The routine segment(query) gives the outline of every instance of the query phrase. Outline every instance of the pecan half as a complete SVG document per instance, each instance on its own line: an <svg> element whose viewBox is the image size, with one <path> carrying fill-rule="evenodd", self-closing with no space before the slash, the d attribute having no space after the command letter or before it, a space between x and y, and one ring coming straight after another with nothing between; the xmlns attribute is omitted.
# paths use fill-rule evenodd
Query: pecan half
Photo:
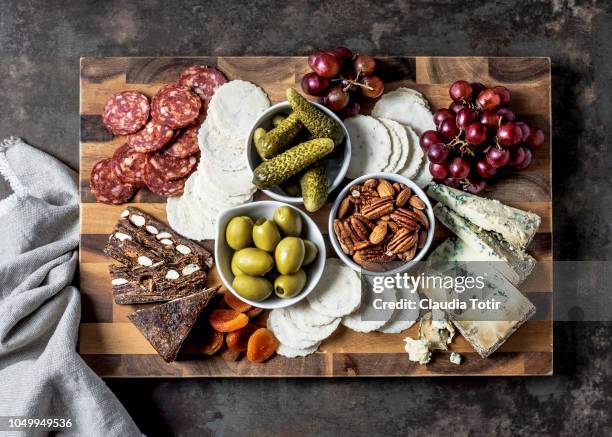
<svg viewBox="0 0 612 437"><path fill-rule="evenodd" d="M399 254L398 253L398 258L406 262L411 260L415 257L417 249L417 245L413 245L412 248L406 251Z"/></svg>
<svg viewBox="0 0 612 437"><path fill-rule="evenodd" d="M410 249L416 245L418 238L418 234L414 232L410 232L407 228L402 228L395 234L391 240L387 245L387 253L398 254L406 251Z"/></svg>
<svg viewBox="0 0 612 437"><path fill-rule="evenodd" d="M375 220L381 217L392 213L394 209L392 199L388 199L381 202L377 202L373 204L362 206L362 212L363 216L369 220Z"/></svg>
<svg viewBox="0 0 612 437"><path fill-rule="evenodd" d="M367 240L369 236L369 230L363 222L355 217L356 216L353 216L349 218L350 224L351 227L354 232L358 236L360 240Z"/></svg>
<svg viewBox="0 0 612 437"><path fill-rule="evenodd" d="M349 256L355 253L352 242L350 238L346 233L343 226L341 220L335 219L333 223L333 227L334 231L340 246L343 252Z"/></svg>
<svg viewBox="0 0 612 437"><path fill-rule="evenodd" d="M426 216L422 211L418 210L412 210L405 208L398 208L396 212L402 214L411 218L418 223L420 223L425 229L429 229L429 222Z"/></svg>
<svg viewBox="0 0 612 437"><path fill-rule="evenodd" d="M352 216L359 220L367 227L371 230L375 227L375 224L370 221L361 214L360 213L356 213Z"/></svg>
<svg viewBox="0 0 612 437"><path fill-rule="evenodd" d="M401 227L413 231L419 229L419 223L410 215L405 214L401 212L401 208L391 214L391 219Z"/></svg>

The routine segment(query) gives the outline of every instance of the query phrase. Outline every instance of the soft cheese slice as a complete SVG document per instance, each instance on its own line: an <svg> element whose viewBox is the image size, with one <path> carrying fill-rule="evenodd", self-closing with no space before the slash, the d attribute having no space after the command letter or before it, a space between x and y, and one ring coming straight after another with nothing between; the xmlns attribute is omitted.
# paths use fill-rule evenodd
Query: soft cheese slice
<svg viewBox="0 0 612 437"><path fill-rule="evenodd" d="M498 200L484 198L440 184L433 183L428 186L428 195L482 229L497 233L512 246L520 250L524 250L530 242L536 233L541 221L538 215L502 204Z"/></svg>
<svg viewBox="0 0 612 437"><path fill-rule="evenodd" d="M426 156L418 172L412 180L422 189L424 189L433 181L433 177L430 172L429 167L429 161Z"/></svg>
<svg viewBox="0 0 612 437"><path fill-rule="evenodd" d="M468 245L478 252L487 257L492 261L500 261L508 263L509 268L503 273L510 282L516 285L522 283L531 272L535 266L535 259L528 254L513 250L496 238L490 233L481 229L464 219L456 213L440 204L437 204L433 209L435 215L438 220L453 232ZM503 267L503 264L495 264Z"/></svg>
<svg viewBox="0 0 612 437"><path fill-rule="evenodd" d="M408 154L404 166L397 173L407 178L412 179L418 175L423 164L424 153L419 144L419 138L411 127L407 126L403 126L409 143Z"/></svg>
<svg viewBox="0 0 612 437"><path fill-rule="evenodd" d="M494 312L487 313L488 310L472 309L469 305L467 310L462 312L452 311L446 312L446 316L450 319L465 338L482 357L487 357L500 347L519 327L535 313L535 307L526 297L501 274L486 268L485 286L481 290L475 289L471 291L470 295L475 295L481 301L492 299L501 302L500 309ZM435 265L434 260L443 262L464 261L472 260L468 250L459 240L457 245L454 239L448 239L435 249L428 259L428 264ZM429 298L437 302L451 301L458 296L454 291L432 287L421 287L420 292ZM465 264L464 266L472 276L483 274L478 264Z"/></svg>
<svg viewBox="0 0 612 437"><path fill-rule="evenodd" d="M345 126L347 129L351 143L352 152L352 156L347 176L354 179L365 174L382 171L389 163L392 151L392 142L390 134L382 123L373 117L362 115L357 115L345 120Z"/></svg>
<svg viewBox="0 0 612 437"><path fill-rule="evenodd" d="M396 172L403 168L406 163L410 147L409 139L403 126L393 120L381 118L380 120L387 129L392 139L392 153L388 164L383 171Z"/></svg>
<svg viewBox="0 0 612 437"><path fill-rule="evenodd" d="M423 98L415 93L398 90L384 94L377 102L372 111L372 116L392 119L402 124L410 126L420 135L427 130L436 130L433 120L433 116L428 106L423 102Z"/></svg>

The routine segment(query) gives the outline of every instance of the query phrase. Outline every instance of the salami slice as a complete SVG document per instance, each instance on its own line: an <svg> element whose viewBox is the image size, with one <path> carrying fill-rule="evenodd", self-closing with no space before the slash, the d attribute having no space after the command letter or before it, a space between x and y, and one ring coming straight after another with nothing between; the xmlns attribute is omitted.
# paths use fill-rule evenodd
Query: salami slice
<svg viewBox="0 0 612 437"><path fill-rule="evenodd" d="M150 109L148 98L141 93L134 91L124 91L113 95L106 103L102 116L103 123L114 135L123 135L137 132L147 121L149 117Z"/></svg>
<svg viewBox="0 0 612 437"><path fill-rule="evenodd" d="M135 194L135 187L131 184L121 182L113 170L113 158L108 158L98 161L93 167L90 178L90 188L97 200L102 203L113 204L121 204L126 202Z"/></svg>
<svg viewBox="0 0 612 437"><path fill-rule="evenodd" d="M182 158L190 156L199 152L198 137L198 133L200 126L199 124L184 129L177 137L175 141L165 150L165 154L173 157Z"/></svg>
<svg viewBox="0 0 612 437"><path fill-rule="evenodd" d="M159 195L167 197L173 197L181 195L184 189L186 178L172 180L168 181L163 178L161 173L156 170L148 160L148 162L145 168L144 181L149 190Z"/></svg>
<svg viewBox="0 0 612 437"><path fill-rule="evenodd" d="M204 107L207 108L210 100L216 89L217 88L227 82L226 77L218 70L214 68L201 65L195 65L187 69L181 74L179 84L190 87L201 98L204 103Z"/></svg>
<svg viewBox="0 0 612 437"><path fill-rule="evenodd" d="M148 154L136 152L129 144L125 143L114 152L112 159L113 159L114 171L118 178L123 182L133 184L137 186L142 186L144 183L144 169Z"/></svg>
<svg viewBox="0 0 612 437"><path fill-rule="evenodd" d="M174 137L174 133L173 129L167 126L151 120L138 132L127 137L128 144L137 152L143 153L156 151L162 148Z"/></svg>
<svg viewBox="0 0 612 437"><path fill-rule="evenodd" d="M151 108L151 115L155 121L173 128L178 128L189 125L197 119L202 105L200 98L189 88L181 85L171 84L161 88L152 99Z"/></svg>
<svg viewBox="0 0 612 437"><path fill-rule="evenodd" d="M152 155L151 155L148 161L148 165L158 171L162 178L168 181L183 178L191 173L198 161L198 157L194 155L189 156L185 158L179 158L167 155L166 153L158 152Z"/></svg>

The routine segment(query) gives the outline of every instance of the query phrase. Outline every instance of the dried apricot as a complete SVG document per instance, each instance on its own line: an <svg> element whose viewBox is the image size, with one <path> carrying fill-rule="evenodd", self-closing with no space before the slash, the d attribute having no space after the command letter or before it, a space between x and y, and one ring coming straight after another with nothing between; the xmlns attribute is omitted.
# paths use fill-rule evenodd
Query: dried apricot
<svg viewBox="0 0 612 437"><path fill-rule="evenodd" d="M216 330L210 329L209 335L206 337L204 342L201 348L201 352L206 355L214 355L220 350L224 343L225 338L225 334Z"/></svg>
<svg viewBox="0 0 612 437"><path fill-rule="evenodd" d="M250 337L258 328L258 327L250 323L244 327L236 331L231 332L227 334L226 341L228 347L232 350L239 352L246 352L248 343Z"/></svg>
<svg viewBox="0 0 612 437"><path fill-rule="evenodd" d="M250 319L244 314L231 309L216 309L209 315L209 320L214 329L220 332L229 332L237 330L247 325Z"/></svg>
<svg viewBox="0 0 612 437"><path fill-rule="evenodd" d="M256 317L258 315L263 311L263 308L256 307L252 307L247 311L244 313L250 318Z"/></svg>
<svg viewBox="0 0 612 437"><path fill-rule="evenodd" d="M242 313L249 311L253 307L249 304L244 302L235 296L230 292L226 292L224 297L224 301L226 305L230 308Z"/></svg>
<svg viewBox="0 0 612 437"><path fill-rule="evenodd" d="M249 337L247 348L247 359L250 361L260 363L269 358L276 350L278 346L278 341L274 336L271 331L266 328L259 328Z"/></svg>

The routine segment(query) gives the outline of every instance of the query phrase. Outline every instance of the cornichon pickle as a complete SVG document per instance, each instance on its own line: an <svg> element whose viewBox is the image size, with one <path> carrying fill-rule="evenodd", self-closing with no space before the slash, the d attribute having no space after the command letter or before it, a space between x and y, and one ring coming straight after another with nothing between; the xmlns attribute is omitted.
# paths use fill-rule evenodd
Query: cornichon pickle
<svg viewBox="0 0 612 437"><path fill-rule="evenodd" d="M278 114L279 115L275 115L272 119L272 124L275 128L276 127L286 118L284 115Z"/></svg>
<svg viewBox="0 0 612 437"><path fill-rule="evenodd" d="M280 124L266 133L257 141L255 143L257 150L262 159L269 159L279 154L289 146L296 137L302 128L302 124L296 114L294 112L280 122Z"/></svg>
<svg viewBox="0 0 612 437"><path fill-rule="evenodd" d="M334 144L340 144L344 136L341 126L334 120L318 109L302 96L295 90L295 89L291 88L286 91L287 98L294 112L306 128L312 133L315 138L329 138L333 140Z"/></svg>
<svg viewBox="0 0 612 437"><path fill-rule="evenodd" d="M300 179L301 190L305 208L310 212L314 212L320 209L325 203L327 199L327 176L325 168L321 164L316 164L304 172Z"/></svg>
<svg viewBox="0 0 612 437"><path fill-rule="evenodd" d="M253 184L260 188L269 188L277 185L309 166L321 159L332 151L334 147L333 141L328 138L320 138L299 144L289 149L277 156L267 161L262 162L255 170L253 176Z"/></svg>

